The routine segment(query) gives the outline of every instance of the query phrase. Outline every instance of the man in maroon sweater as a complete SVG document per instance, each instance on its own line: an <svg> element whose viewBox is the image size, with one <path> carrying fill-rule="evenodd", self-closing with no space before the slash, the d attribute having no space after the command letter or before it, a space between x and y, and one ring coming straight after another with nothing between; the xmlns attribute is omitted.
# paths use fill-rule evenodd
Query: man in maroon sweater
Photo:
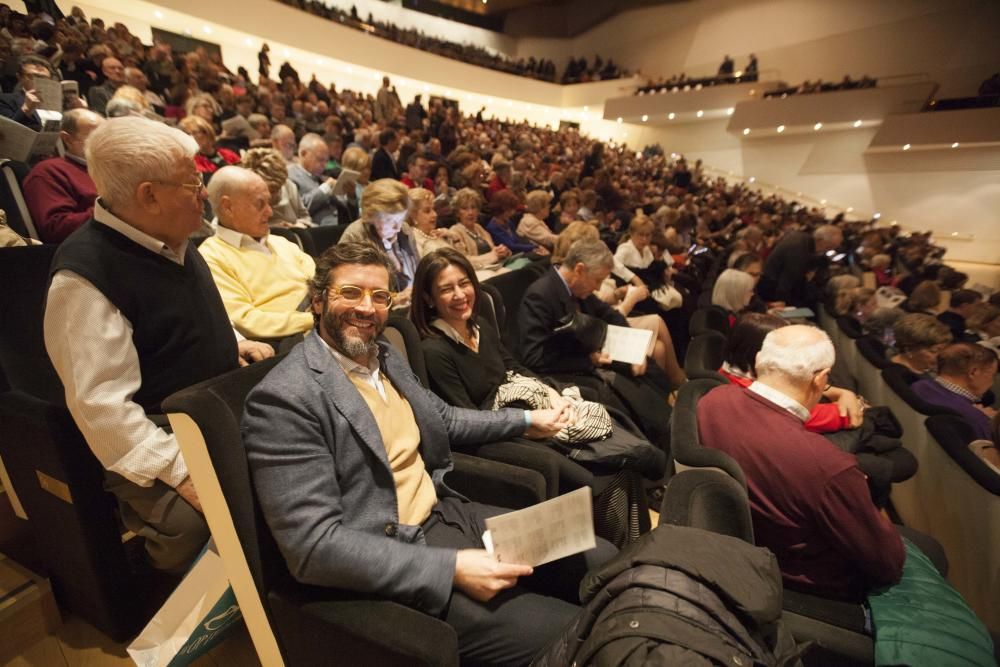
<svg viewBox="0 0 1000 667"><path fill-rule="evenodd" d="M769 333L756 359L758 379L746 389L733 384L715 389L701 399L696 409L702 444L725 452L734 458L746 475L756 542L775 552L786 586L829 597L860 600L870 588L897 583L905 560L904 546L895 528L872 504L865 477L853 458L819 435L806 431L804 423L826 387L835 356L831 341L821 330L806 326L788 326Z"/></svg>
<svg viewBox="0 0 1000 667"><path fill-rule="evenodd" d="M102 117L88 109L72 109L63 115L60 135L66 155L45 160L36 165L25 179L23 185L24 197L41 240L46 243L60 243L74 231L93 216L94 202L97 196L96 187L88 173L84 153L84 144L90 133L104 121Z"/></svg>

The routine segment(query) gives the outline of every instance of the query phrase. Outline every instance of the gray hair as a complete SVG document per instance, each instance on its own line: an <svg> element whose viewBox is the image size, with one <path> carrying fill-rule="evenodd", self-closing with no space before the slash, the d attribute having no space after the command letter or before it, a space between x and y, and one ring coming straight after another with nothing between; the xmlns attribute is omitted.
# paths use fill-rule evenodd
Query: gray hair
<svg viewBox="0 0 1000 667"><path fill-rule="evenodd" d="M214 173L207 187L208 199L213 211L218 215L223 196L241 192L247 185L256 180L263 180L260 176L250 169L234 165L228 165Z"/></svg>
<svg viewBox="0 0 1000 667"><path fill-rule="evenodd" d="M161 123L135 116L108 119L89 135L85 148L85 155L89 173L103 202L112 209L123 206L135 198L137 189L142 182L158 180L176 169L178 160L192 160L199 147L194 139L181 131Z"/></svg>
<svg viewBox="0 0 1000 667"><path fill-rule="evenodd" d="M132 115L140 114L142 111L141 107L133 101L123 98L113 98L107 102L105 113L108 118L126 117Z"/></svg>
<svg viewBox="0 0 1000 667"><path fill-rule="evenodd" d="M835 352L832 342L826 333L820 329L806 325L792 325L776 329L767 334L756 357L755 365L758 377L770 374L779 375L796 384L805 384L811 381L819 371L833 367L835 360Z"/></svg>
<svg viewBox="0 0 1000 667"><path fill-rule="evenodd" d="M298 154L301 156L304 152L319 148L327 148L327 143L319 134L313 133L307 133L299 140L298 149Z"/></svg>
<svg viewBox="0 0 1000 667"><path fill-rule="evenodd" d="M563 261L569 268L573 268L578 264L583 264L588 271L595 271L599 269L611 269L614 264L614 256L603 241L592 239L584 238L576 241L571 245Z"/></svg>
<svg viewBox="0 0 1000 667"><path fill-rule="evenodd" d="M711 300L712 304L724 308L728 311L736 313L742 310L746 306L745 299L746 293L754 289L754 278L748 273L734 269L726 269L718 277L714 286Z"/></svg>

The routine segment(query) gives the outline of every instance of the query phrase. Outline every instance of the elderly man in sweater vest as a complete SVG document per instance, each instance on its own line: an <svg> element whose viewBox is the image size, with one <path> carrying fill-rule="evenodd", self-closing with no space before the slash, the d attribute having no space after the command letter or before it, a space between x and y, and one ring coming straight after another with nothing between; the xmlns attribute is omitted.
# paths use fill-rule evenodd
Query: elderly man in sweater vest
<svg viewBox="0 0 1000 667"><path fill-rule="evenodd" d="M308 282L315 270L314 260L287 239L269 235L270 194L265 181L254 172L241 167L227 166L215 173L208 189L209 200L217 218L217 233L202 244L199 249L210 269L234 328L243 335L252 339L279 339L306 332L312 328L313 319L308 310Z"/></svg>

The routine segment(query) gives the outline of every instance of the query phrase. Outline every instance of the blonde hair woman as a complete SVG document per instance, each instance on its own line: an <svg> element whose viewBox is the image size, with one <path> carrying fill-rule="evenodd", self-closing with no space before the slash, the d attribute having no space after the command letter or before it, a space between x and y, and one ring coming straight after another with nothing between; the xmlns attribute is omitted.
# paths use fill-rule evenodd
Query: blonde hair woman
<svg viewBox="0 0 1000 667"><path fill-rule="evenodd" d="M348 191L346 195L341 196L341 201L347 205L349 210L359 218L363 209L362 198L364 188L370 183L371 167L371 157L363 148L353 146L346 149L341 155L341 169L356 171L360 174L353 191Z"/></svg>
<svg viewBox="0 0 1000 667"><path fill-rule="evenodd" d="M195 156L196 168L202 175L207 185L212 174L224 166L237 164L241 159L237 154L227 149L216 147L216 134L210 122L199 116L193 115L181 120L178 125L180 129L194 138L198 145L198 151Z"/></svg>

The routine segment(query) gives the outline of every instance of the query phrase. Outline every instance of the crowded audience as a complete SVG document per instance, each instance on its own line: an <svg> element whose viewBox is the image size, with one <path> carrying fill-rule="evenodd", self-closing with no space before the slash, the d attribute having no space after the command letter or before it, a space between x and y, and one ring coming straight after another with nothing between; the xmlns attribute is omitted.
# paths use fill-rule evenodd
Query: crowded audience
<svg viewBox="0 0 1000 667"><path fill-rule="evenodd" d="M108 25L75 9L40 41L36 17L0 12L6 53L19 58L0 111L26 125L34 122L32 77L78 78L90 109L69 109L62 117L63 156L35 160L23 190L43 241L57 247L44 314L44 339L74 420L100 463L128 528L145 537L148 560L158 569L183 572L209 539L200 503L173 434L150 419L168 394L279 352L288 355L248 398L243 434L261 510L292 576L300 582L386 597L443 618L456 629L463 657L491 664L526 664L577 611L575 592L584 571L612 557L611 544L537 569L493 561L482 550L480 523L495 511L463 500L444 483L451 449L521 436L579 460L560 434L576 423L580 400L610 412L606 437L628 439L625 458L582 460L599 473L627 471L659 502L670 467L672 410L688 381L685 353L695 309L719 312L727 341L722 368L701 369L729 380L700 399L695 411L702 444L729 454L744 471L757 544L774 552L786 586L823 596L858 601L878 588L907 584L910 544L880 511L894 476L877 497L865 461L820 434L863 430L868 404L833 372L839 350L813 321L826 311L885 343L885 363L904 366L913 394L967 419L987 464L995 458L997 349L1000 345L1000 310L991 294L945 263L929 236L851 220L706 173L701 164L653 147L638 153L579 133L468 113L438 98L403 106L387 76L373 95L302 77L288 62L271 78L269 49L261 50L257 78L203 49L175 54L169 44L143 45L123 24ZM306 0L284 0L289 5L412 46L541 79L557 78L551 63L516 63ZM390 317L408 318L419 334L431 386L419 386L405 357L380 337ZM623 362L605 347L609 334L649 332L646 350ZM564 82L620 75L617 65L599 59L571 61ZM756 58L740 73L727 55L715 83L757 76ZM538 404L501 398L512 382L531 387ZM56 63L39 55L48 45L73 55ZM515 283L523 283L511 303L491 301ZM116 98L136 105L118 117ZM638 538L615 533L617 547Z"/></svg>

